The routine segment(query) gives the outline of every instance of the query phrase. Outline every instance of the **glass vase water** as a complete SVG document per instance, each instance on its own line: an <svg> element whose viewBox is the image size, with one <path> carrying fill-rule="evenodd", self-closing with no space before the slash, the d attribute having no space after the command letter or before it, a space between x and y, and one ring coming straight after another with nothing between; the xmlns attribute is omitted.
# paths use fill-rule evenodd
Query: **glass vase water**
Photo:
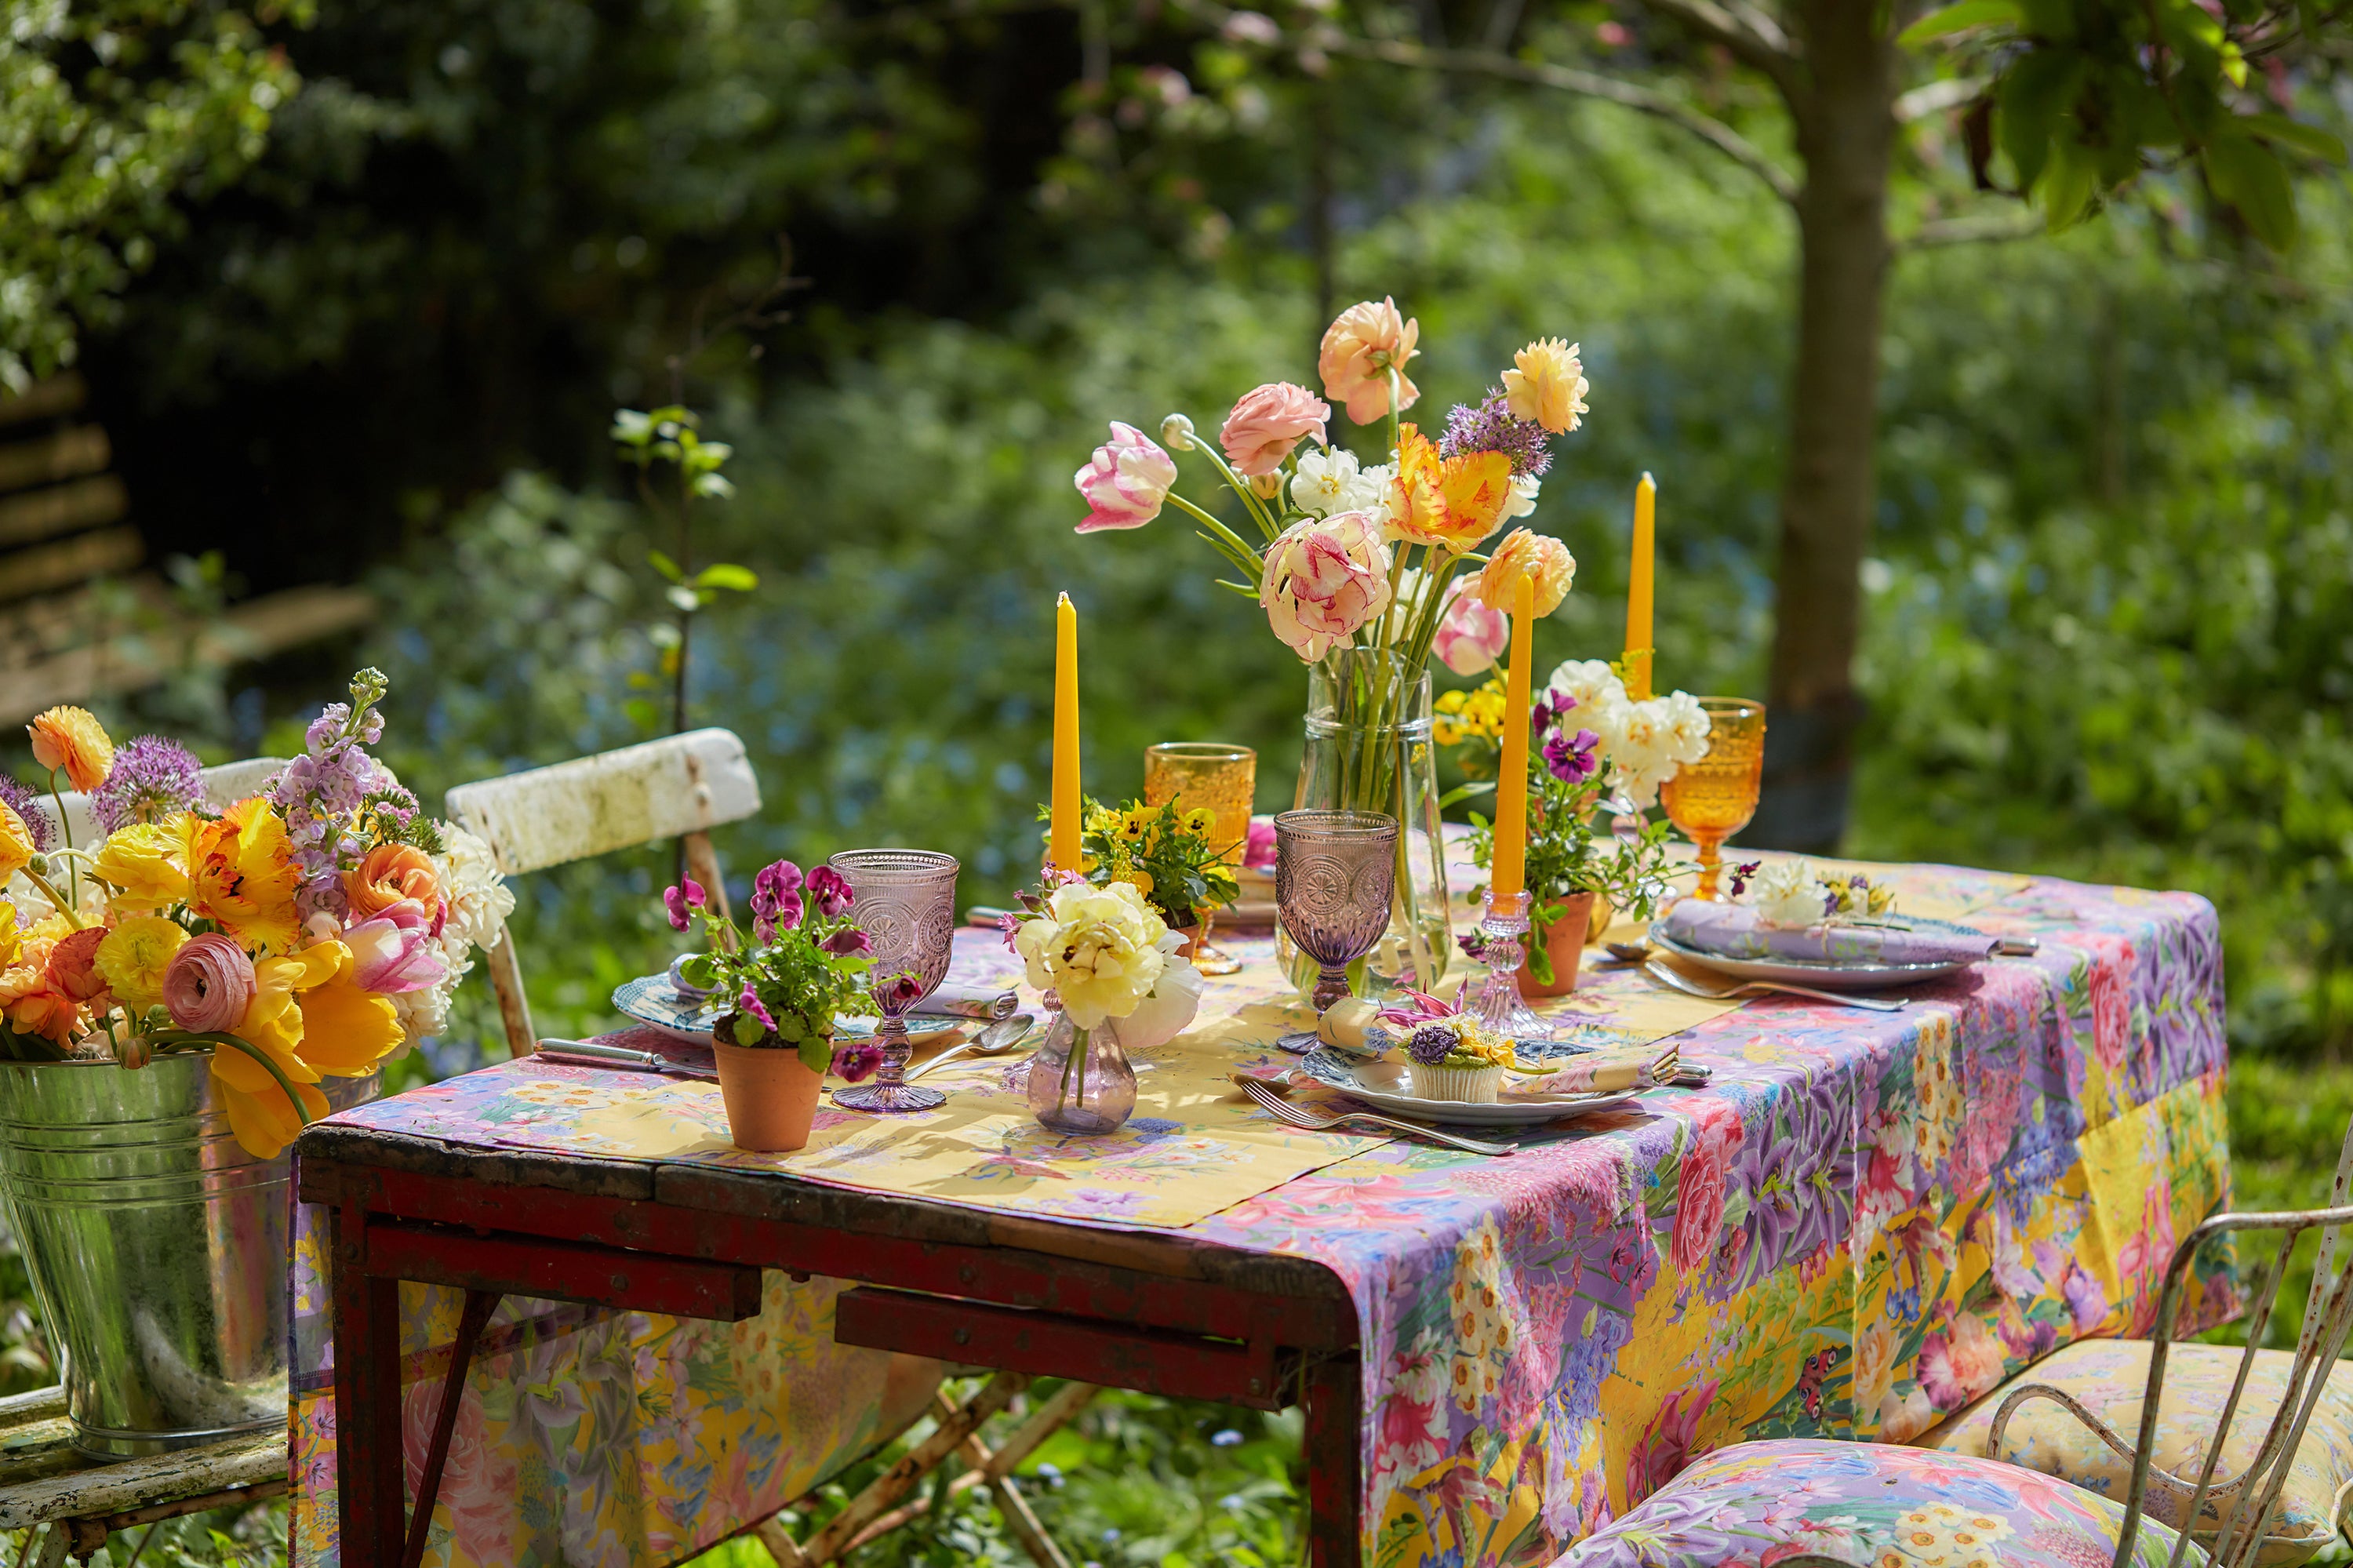
<svg viewBox="0 0 2353 1568"><path fill-rule="evenodd" d="M1114 1131L1129 1118L1135 1104L1136 1076L1109 1020L1082 1032L1060 1008L1059 999L1050 993L1044 1003L1053 1013L1043 1042L1032 1055L1027 1086L1027 1104L1037 1120L1051 1131L1091 1137Z"/></svg>
<svg viewBox="0 0 2353 1568"><path fill-rule="evenodd" d="M1386 649L1341 649L1310 665L1305 740L1293 809L1380 812L1400 822L1389 926L1369 954L1351 969L1357 993L1384 1000L1402 985L1433 991L1451 961L1452 939L1433 746L1430 684L1427 666L1409 668L1398 653ZM1287 976L1303 995L1313 993L1319 967L1278 928L1276 950Z"/></svg>

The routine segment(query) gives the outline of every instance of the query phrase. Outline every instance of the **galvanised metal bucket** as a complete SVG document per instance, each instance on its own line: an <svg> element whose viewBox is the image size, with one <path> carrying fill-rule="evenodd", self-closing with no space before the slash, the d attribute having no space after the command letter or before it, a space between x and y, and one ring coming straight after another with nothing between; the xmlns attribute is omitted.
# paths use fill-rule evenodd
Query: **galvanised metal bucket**
<svg viewBox="0 0 2353 1568"><path fill-rule="evenodd" d="M291 1153L258 1160L236 1143L203 1054L164 1054L136 1072L106 1062L0 1063L0 1188L57 1353L78 1449L106 1458L148 1454L280 1425L286 1421ZM322 1084L337 1109L374 1097L377 1078Z"/></svg>

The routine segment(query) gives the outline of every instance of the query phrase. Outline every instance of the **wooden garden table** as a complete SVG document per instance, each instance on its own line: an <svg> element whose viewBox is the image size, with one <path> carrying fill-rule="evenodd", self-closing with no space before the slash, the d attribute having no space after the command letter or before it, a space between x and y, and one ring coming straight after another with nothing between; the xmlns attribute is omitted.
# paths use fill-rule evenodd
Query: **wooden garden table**
<svg viewBox="0 0 2353 1568"><path fill-rule="evenodd" d="M338 1515L344 1564L393 1563L406 1526L404 1473L431 1498L450 1420L416 1394L459 1386L493 1292L723 1321L761 1311L763 1268L850 1282L829 1319L839 1343L1271 1409L1304 1397L1313 1561L1385 1567L1542 1563L1722 1443L1788 1435L1907 1441L2060 1343L2143 1330L2176 1236L2228 1202L2220 938L2212 908L2200 898L1914 865L1880 869L1913 913L1956 915L2041 948L1907 990L1901 1013L1873 1014L1779 997L1710 1013L1677 1036L1683 1059L1713 1069L1706 1090L1658 1090L1487 1160L1405 1141L1366 1147L1173 1224L1145 1217L1220 1160L1203 1097L1136 1113L1110 1159L1018 1126L939 1199L888 1190L857 1160L756 1171L711 1133L715 1097L601 1070L506 1064L318 1123L299 1142L300 1240L295 1468L297 1560L305 1562L305 1510ZM578 1460L587 1417L567 1408L513 1444L568 1446L564 1541L508 1560L661 1563L792 1499L769 1489L704 1494L719 1446L659 1439L630 1464ZM1267 1062L1284 988L1264 941L1220 938L1248 967L1211 984L1203 1012L1218 1065ZM1624 973L1595 976L1565 1007L1587 1037L1656 1027L1656 993ZM616 1107L692 1106L702 1143L612 1159ZM397 1281L426 1281L467 1292L447 1363L409 1359L405 1428L402 1357L448 1332L449 1297L428 1336L401 1317ZM897 1123L874 1158L950 1136L953 1109L1008 1100L1009 1086L970 1079L946 1108ZM302 1404L301 1300L332 1319L332 1410ZM2228 1258L2200 1260L2184 1329L2226 1317L2237 1301ZM615 1546L607 1503L624 1492L638 1521L659 1506L662 1527ZM620 1355L615 1422L661 1372L640 1340L636 1383ZM960 933L958 973L1006 960L992 934ZM531 1398L561 1403L585 1361L553 1362ZM464 1461L475 1518L491 1492L480 1438ZM450 1562L494 1561L492 1548L453 1541Z"/></svg>

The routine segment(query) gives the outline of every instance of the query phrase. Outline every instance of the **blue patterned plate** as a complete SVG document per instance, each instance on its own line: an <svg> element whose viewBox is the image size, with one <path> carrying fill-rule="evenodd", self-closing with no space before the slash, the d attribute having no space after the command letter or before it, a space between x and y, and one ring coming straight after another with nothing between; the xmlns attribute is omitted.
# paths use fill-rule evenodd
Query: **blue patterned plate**
<svg viewBox="0 0 2353 1568"><path fill-rule="evenodd" d="M1533 1101L1504 1101L1492 1104L1430 1100L1411 1095L1406 1067L1400 1063L1355 1063L1326 1046L1309 1052L1298 1065L1311 1078L1389 1115L1419 1121L1481 1126L1530 1126L1556 1121L1624 1105L1637 1097L1639 1090L1614 1091Z"/></svg>
<svg viewBox="0 0 2353 1568"><path fill-rule="evenodd" d="M617 987L612 995L613 1008L633 1021L680 1040L708 1046L713 1043L713 1025L729 1010L723 1001L681 992L669 972L633 979ZM874 1033L874 1019L842 1014L835 1020L835 1039L860 1039ZM911 1033L921 1034L975 1022L960 1018L910 1014L906 1021Z"/></svg>

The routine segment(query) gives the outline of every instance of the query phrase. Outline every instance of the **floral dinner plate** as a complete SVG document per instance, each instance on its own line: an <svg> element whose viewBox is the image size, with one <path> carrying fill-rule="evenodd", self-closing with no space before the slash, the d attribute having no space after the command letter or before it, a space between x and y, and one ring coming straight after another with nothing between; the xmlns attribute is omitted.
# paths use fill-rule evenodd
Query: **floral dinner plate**
<svg viewBox="0 0 2353 1568"><path fill-rule="evenodd" d="M1413 1120L1473 1126L1530 1126L1556 1121L1624 1105L1637 1097L1639 1089L1554 1097L1539 1101L1503 1101L1492 1104L1430 1100L1411 1095L1406 1068L1401 1063L1354 1063L1328 1047L1320 1047L1307 1054L1298 1065L1310 1077L1385 1113Z"/></svg>
<svg viewBox="0 0 2353 1568"><path fill-rule="evenodd" d="M1658 923L1648 932L1651 943L1672 955L1724 974L1744 980L1772 981L1840 991L1872 991L1936 980L1970 967L1967 961L1905 964L1889 964L1869 961L1840 962L1809 961L1787 959L1756 959L1735 958L1699 949L1673 940Z"/></svg>

